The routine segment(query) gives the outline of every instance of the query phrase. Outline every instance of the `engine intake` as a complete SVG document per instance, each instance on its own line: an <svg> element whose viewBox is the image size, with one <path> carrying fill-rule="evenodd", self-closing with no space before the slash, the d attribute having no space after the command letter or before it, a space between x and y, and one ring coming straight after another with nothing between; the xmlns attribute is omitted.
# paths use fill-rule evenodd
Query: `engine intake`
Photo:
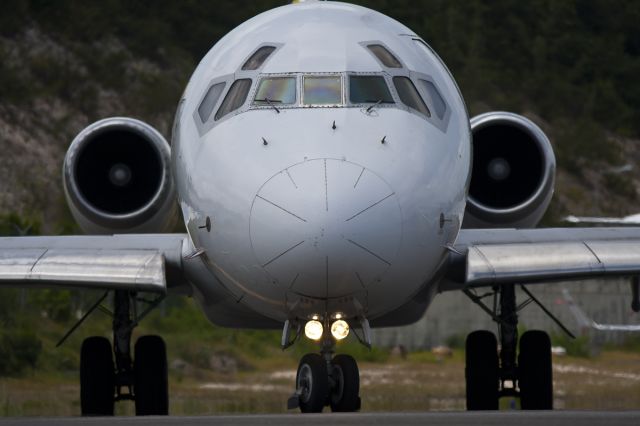
<svg viewBox="0 0 640 426"><path fill-rule="evenodd" d="M146 123L131 118L116 117L105 119L92 124L79 133L71 144L66 154L63 169L63 180L68 203L75 219L85 232L96 234L158 232L170 231L178 218L175 200L175 191L170 170L170 147L162 135Z"/></svg>
<svg viewBox="0 0 640 426"><path fill-rule="evenodd" d="M555 175L555 157L550 142L542 130L530 120L520 115L504 112L491 112L474 117L471 121L473 140L473 167L463 226L467 228L490 228L507 227L528 228L536 226L546 210L553 194Z"/></svg>

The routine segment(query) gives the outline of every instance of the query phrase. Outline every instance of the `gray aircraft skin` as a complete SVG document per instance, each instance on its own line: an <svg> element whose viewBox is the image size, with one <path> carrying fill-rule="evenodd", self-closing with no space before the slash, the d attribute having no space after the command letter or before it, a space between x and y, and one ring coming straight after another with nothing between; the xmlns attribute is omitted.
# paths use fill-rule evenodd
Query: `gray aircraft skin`
<svg viewBox="0 0 640 426"><path fill-rule="evenodd" d="M334 341L327 331L333 320L344 319L369 344L368 327L410 324L421 317L438 292L490 287L497 293L516 283L540 283L563 279L640 273L640 228L605 228L533 229L546 210L553 193L555 159L549 141L541 129L526 117L506 112L489 113L470 119L456 82L435 52L413 31L390 18L363 7L334 2L306 2L273 9L247 21L220 40L200 62L180 100L174 124L171 147L150 125L127 117L106 118L86 128L73 140L65 159L63 181L71 212L88 236L0 238L0 286L96 288L112 291L194 296L211 322L231 328L282 328L285 347L310 319L322 322L325 358ZM162 234L174 225L180 209L188 234ZM299 396L306 382L298 380L297 385Z"/></svg>

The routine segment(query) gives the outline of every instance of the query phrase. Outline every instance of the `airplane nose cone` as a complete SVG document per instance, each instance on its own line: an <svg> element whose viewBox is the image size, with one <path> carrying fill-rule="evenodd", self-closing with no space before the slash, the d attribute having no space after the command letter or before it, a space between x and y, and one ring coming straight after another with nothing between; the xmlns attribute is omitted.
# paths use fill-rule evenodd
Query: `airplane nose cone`
<svg viewBox="0 0 640 426"><path fill-rule="evenodd" d="M267 181L256 194L251 211L250 230L253 249L259 263L273 279L275 283L301 295L320 298L342 297L365 289L372 284L393 264L399 248L402 222L401 212L395 193L385 181L368 169L350 162L333 159L316 159L297 164L281 171Z"/></svg>

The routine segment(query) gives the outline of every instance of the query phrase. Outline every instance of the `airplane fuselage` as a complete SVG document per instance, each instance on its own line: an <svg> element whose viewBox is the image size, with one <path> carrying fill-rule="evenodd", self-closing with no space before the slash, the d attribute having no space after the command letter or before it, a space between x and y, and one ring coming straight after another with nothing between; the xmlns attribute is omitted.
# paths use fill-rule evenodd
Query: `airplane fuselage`
<svg viewBox="0 0 640 426"><path fill-rule="evenodd" d="M173 169L183 215L194 249L204 252L196 261L202 262L207 272L195 278L196 288L207 312L207 286L221 286L231 293L237 303L276 321L341 313L349 317L365 316L374 319L404 306L419 293L433 295L447 248L455 239L462 221L470 172L470 120L456 84L443 63L417 35L403 25L379 13L353 5L321 2L286 6L259 15L235 29L215 45L198 66L185 91L177 113L173 139ZM272 51L256 69L247 69L247 63L262 46ZM388 93L378 87L372 92L384 99L355 92L358 84L386 84ZM425 102L427 111L411 103L406 85L413 85ZM380 45L398 61L390 64L371 47ZM237 88L235 108L229 108L228 92ZM217 315L212 307L207 315L216 322Z"/></svg>

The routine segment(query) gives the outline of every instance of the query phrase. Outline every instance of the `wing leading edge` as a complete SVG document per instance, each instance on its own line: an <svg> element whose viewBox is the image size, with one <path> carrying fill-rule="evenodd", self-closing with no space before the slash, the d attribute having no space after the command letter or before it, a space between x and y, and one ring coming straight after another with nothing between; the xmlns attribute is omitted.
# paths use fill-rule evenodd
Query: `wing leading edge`
<svg viewBox="0 0 640 426"><path fill-rule="evenodd" d="M182 287L185 283L182 272L182 261L183 243L187 235L177 234L165 234L161 235L146 234L138 235L32 237L0 238L0 287L89 288L140 291L162 293Z"/></svg>
<svg viewBox="0 0 640 426"><path fill-rule="evenodd" d="M516 229L487 229L479 230L463 229L451 251L449 272L447 278L442 282L440 290L446 291L472 287L489 286L510 283L538 283L562 280L603 276L640 275L640 228L549 228L520 230Z"/></svg>

